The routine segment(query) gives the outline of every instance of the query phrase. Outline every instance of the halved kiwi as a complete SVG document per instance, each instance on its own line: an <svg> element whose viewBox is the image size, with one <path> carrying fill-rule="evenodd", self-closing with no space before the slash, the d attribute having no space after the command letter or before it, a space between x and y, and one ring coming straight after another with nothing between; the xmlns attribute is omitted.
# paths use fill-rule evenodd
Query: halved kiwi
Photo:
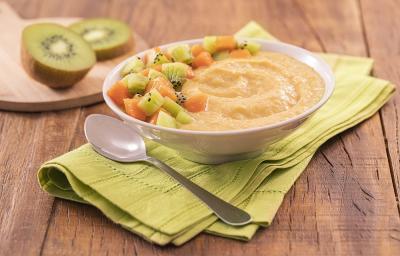
<svg viewBox="0 0 400 256"><path fill-rule="evenodd" d="M49 23L37 23L39 24L30 25L25 28L22 33L21 52L22 64L26 71L35 79L53 88L62 88L71 86L83 78L96 62L96 56L90 45L77 34L70 30L60 25Z"/></svg>
<svg viewBox="0 0 400 256"><path fill-rule="evenodd" d="M96 54L98 60L104 60L116 57L132 50L133 48L133 38L132 31L126 23L110 18L94 18L92 19L86 19L77 22L70 25L69 28L82 36L92 47Z"/></svg>

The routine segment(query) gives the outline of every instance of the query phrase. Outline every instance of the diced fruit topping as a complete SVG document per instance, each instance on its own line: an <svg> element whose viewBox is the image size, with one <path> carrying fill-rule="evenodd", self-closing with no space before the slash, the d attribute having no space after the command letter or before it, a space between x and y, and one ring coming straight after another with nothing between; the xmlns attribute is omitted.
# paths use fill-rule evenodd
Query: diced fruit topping
<svg viewBox="0 0 400 256"><path fill-rule="evenodd" d="M213 62L213 59L210 53L208 52L202 52L197 56L195 57L192 63L193 68L204 67L210 66Z"/></svg>
<svg viewBox="0 0 400 256"><path fill-rule="evenodd" d="M174 88L175 89L179 89L183 84L186 80L188 71L190 68L189 66L183 63L177 62L173 63L167 63L163 64L161 68L161 72L165 75L172 84Z"/></svg>
<svg viewBox="0 0 400 256"><path fill-rule="evenodd" d="M145 76L143 74L137 73L133 73L126 75L122 80L127 86L129 93L133 94L133 95L137 93L143 93L149 81L149 79Z"/></svg>
<svg viewBox="0 0 400 256"><path fill-rule="evenodd" d="M205 36L203 40L203 48L208 52L211 54L213 54L216 50L216 45L217 37L215 36Z"/></svg>
<svg viewBox="0 0 400 256"><path fill-rule="evenodd" d="M149 69L147 76L149 79L150 80L154 79L158 77L164 77L165 79L165 75L161 73L161 72L154 69Z"/></svg>
<svg viewBox="0 0 400 256"><path fill-rule="evenodd" d="M148 122L152 124L156 125L157 120L159 112L163 109L160 109L157 111L152 115L146 119L147 121Z"/></svg>
<svg viewBox="0 0 400 256"><path fill-rule="evenodd" d="M156 124L157 125L169 128L176 128L176 122L175 118L174 118L164 111L160 110L158 114Z"/></svg>
<svg viewBox="0 0 400 256"><path fill-rule="evenodd" d="M200 112L206 110L207 106L208 96L204 94L197 94L187 99L185 103L183 105L188 111L193 112Z"/></svg>
<svg viewBox="0 0 400 256"><path fill-rule="evenodd" d="M162 65L160 64L156 65L155 64L152 68L157 71L161 72Z"/></svg>
<svg viewBox="0 0 400 256"><path fill-rule="evenodd" d="M150 92L152 89L156 89L163 97L168 97L174 101L178 100L177 99L177 97L171 83L163 76L161 77L157 77L151 80L150 81L147 86L146 88L146 92Z"/></svg>
<svg viewBox="0 0 400 256"><path fill-rule="evenodd" d="M260 51L261 45L257 43L253 42L250 42L245 40L241 42L240 42L238 46L239 49L246 49L253 55L257 54Z"/></svg>
<svg viewBox="0 0 400 256"><path fill-rule="evenodd" d="M185 95L181 92L176 91L175 94L177 98L176 102L181 105L183 105L183 104L187 99Z"/></svg>
<svg viewBox="0 0 400 256"><path fill-rule="evenodd" d="M205 36L202 43L190 46L186 44L175 45L165 49L161 49L156 47L146 52L142 59L138 57L131 58L123 67L120 74L122 79L114 84L107 92L110 98L129 115L138 119L157 125L173 128L179 128L183 125L191 123L194 119L190 112L196 112L207 111L208 95L201 93L193 95L188 98L180 91L182 85L189 79L195 79L195 73L194 69L212 65L214 61L221 61L230 58L246 58L257 54L261 48L261 44L232 36Z"/></svg>
<svg viewBox="0 0 400 256"><path fill-rule="evenodd" d="M121 76L123 77L130 73L136 73L142 71L145 67L145 65L141 59L137 57L134 57L132 60L128 61L122 69L121 72Z"/></svg>
<svg viewBox="0 0 400 256"><path fill-rule="evenodd" d="M113 101L115 103L119 106L122 107L124 106L124 99L132 97L131 96L131 94L129 92L127 87L124 82L120 81L117 81L108 91L107 93L108 95Z"/></svg>
<svg viewBox="0 0 400 256"><path fill-rule="evenodd" d="M190 66L187 70L187 79L191 79L194 78L195 75L193 70Z"/></svg>
<svg viewBox="0 0 400 256"><path fill-rule="evenodd" d="M185 110L181 110L176 116L176 121L182 124L188 124L192 122L193 120L193 119Z"/></svg>
<svg viewBox="0 0 400 256"><path fill-rule="evenodd" d="M147 93L142 97L141 97L139 101L138 106L147 116L150 116L160 109L164 102L164 98L163 97L156 89L152 89L151 91Z"/></svg>
<svg viewBox="0 0 400 256"><path fill-rule="evenodd" d="M149 67L153 67L153 69L155 65L161 65L161 64L170 62L170 61L165 54L159 51L156 50L158 49L152 49L147 52L146 55L145 60L146 58L146 66Z"/></svg>
<svg viewBox="0 0 400 256"><path fill-rule="evenodd" d="M170 113L172 114L172 116L176 117L180 111L185 110L182 107L173 100L168 97L164 97L164 103L162 107Z"/></svg>
<svg viewBox="0 0 400 256"><path fill-rule="evenodd" d="M168 48L168 54L171 56L173 61L176 62L182 62L188 64L190 64L192 60L192 57L191 50L188 44L181 44L183 45L178 45Z"/></svg>
<svg viewBox="0 0 400 256"><path fill-rule="evenodd" d="M235 58L246 58L251 56L251 53L246 49L236 49L238 50L234 50L230 52L230 57Z"/></svg>
<svg viewBox="0 0 400 256"><path fill-rule="evenodd" d="M212 56L215 61L218 61L226 59L230 57L230 55L229 51L220 51L222 52L217 52L212 55L214 56Z"/></svg>
<svg viewBox="0 0 400 256"><path fill-rule="evenodd" d="M215 45L216 51L234 50L236 47L236 41L234 37L232 36L218 36L216 39L216 47Z"/></svg>
<svg viewBox="0 0 400 256"><path fill-rule="evenodd" d="M149 73L150 69L148 68L146 68L140 72L141 74L147 77Z"/></svg>
<svg viewBox="0 0 400 256"><path fill-rule="evenodd" d="M124 98L124 105L126 113L131 116L135 118L140 120L145 121L146 117L146 114L138 107L139 99L135 98L129 99L130 98L126 98L125 100Z"/></svg>
<svg viewBox="0 0 400 256"><path fill-rule="evenodd" d="M192 46L191 51L193 57L199 56L198 55L202 52L206 50L201 46L203 45L196 44Z"/></svg>

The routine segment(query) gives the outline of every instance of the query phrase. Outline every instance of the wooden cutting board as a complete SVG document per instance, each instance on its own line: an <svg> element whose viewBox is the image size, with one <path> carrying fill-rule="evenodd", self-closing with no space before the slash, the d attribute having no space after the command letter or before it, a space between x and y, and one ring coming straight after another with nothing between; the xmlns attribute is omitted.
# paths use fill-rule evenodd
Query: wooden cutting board
<svg viewBox="0 0 400 256"><path fill-rule="evenodd" d="M80 18L50 18L25 20L20 18L7 3L0 2L0 104L0 110L35 112L57 110L87 105L103 101L102 94L102 84L105 77L110 70L117 64L132 53L107 61L98 62L83 79L72 87L67 89L53 89L32 79L23 69L20 62L20 38L22 29L29 24L39 22L54 22L65 25L70 24ZM148 48L147 44L139 35L135 34L135 51L140 51Z"/></svg>

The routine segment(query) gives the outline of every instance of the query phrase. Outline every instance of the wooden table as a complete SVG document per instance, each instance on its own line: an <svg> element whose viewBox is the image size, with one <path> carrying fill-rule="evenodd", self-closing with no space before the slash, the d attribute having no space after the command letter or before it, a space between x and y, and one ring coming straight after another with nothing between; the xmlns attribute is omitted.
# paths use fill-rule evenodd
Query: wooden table
<svg viewBox="0 0 400 256"><path fill-rule="evenodd" d="M259 231L250 242L245 243L208 235L201 235L181 247L170 246L165 248L155 246L113 224L93 207L54 198L41 191L36 181L36 171L41 163L75 148L85 142L82 127L86 115L99 112L111 114L104 104L84 108L55 112L31 114L23 113L0 112L0 255L90 255L261 255L333 255L337 254L390 255L400 255L400 221L399 212L400 174L399 135L400 95L398 94L380 112L367 121L332 139L321 148L303 174L288 194L271 227ZM374 75L400 84L400 2L396 0L348 0L324 1L320 0L232 1L224 0L172 1L92 1L80 0L68 1L8 0L24 19L45 16L110 16L126 20L153 46L177 40L201 37L208 34L232 34L253 18L266 27L281 40L315 51L323 51L371 57L375 59Z"/></svg>

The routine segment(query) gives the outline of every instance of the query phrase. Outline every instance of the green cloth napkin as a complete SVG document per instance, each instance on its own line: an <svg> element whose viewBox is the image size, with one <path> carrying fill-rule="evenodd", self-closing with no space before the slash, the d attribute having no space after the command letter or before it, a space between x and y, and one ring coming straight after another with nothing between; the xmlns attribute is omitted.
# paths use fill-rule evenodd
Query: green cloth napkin
<svg viewBox="0 0 400 256"><path fill-rule="evenodd" d="M269 147L267 151L257 158L218 165L203 165L191 162L182 158L174 151L151 141L146 142L149 154L162 160L196 183L225 200L232 202L251 214L253 218L253 223L240 227L231 227L218 220L211 211L186 190L158 169L145 163L125 164L114 162L99 155L87 144L75 150L47 162L41 166L38 172L39 183L43 190L54 196L95 206L114 222L152 242L162 245L170 243L181 245L200 233L205 232L234 239L249 240L260 226L266 227L270 225L285 195L305 168L320 145L335 135L359 123L376 113L394 92L395 88L390 82L368 76L373 64L372 59L331 54L318 54L332 66L337 80L336 88L333 95L329 101L300 127L286 138ZM236 34L245 37L255 37L276 40L255 22L250 22Z"/></svg>

